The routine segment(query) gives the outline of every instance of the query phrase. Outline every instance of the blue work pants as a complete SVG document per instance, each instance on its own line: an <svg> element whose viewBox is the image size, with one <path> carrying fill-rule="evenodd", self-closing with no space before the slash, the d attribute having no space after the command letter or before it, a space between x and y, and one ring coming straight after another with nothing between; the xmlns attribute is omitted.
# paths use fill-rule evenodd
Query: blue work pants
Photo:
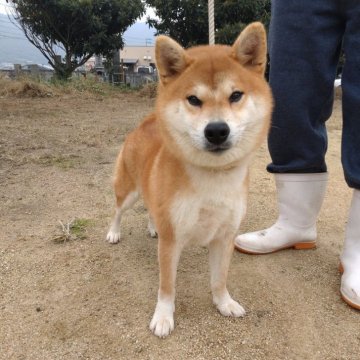
<svg viewBox="0 0 360 360"><path fill-rule="evenodd" d="M341 47L345 53L345 63L342 74L342 94L343 116L342 145L342 163L346 181L350 187L360 189L360 0L273 0L269 40L270 68L270 84L274 94L275 106L268 142L272 163L268 165L268 171L274 173L310 173L327 171L325 156L327 148L326 120L331 116L334 93L334 83Z"/></svg>

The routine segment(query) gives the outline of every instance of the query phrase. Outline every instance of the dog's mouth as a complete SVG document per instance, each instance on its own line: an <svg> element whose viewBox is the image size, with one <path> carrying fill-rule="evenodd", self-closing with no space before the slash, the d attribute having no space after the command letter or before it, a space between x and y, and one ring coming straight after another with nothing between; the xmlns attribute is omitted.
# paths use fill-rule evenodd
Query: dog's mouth
<svg viewBox="0 0 360 360"><path fill-rule="evenodd" d="M231 148L231 143L229 142L226 143L217 145L211 144L210 143L206 144L206 148L205 149L210 152L215 154L219 154L219 155L223 153L227 150Z"/></svg>

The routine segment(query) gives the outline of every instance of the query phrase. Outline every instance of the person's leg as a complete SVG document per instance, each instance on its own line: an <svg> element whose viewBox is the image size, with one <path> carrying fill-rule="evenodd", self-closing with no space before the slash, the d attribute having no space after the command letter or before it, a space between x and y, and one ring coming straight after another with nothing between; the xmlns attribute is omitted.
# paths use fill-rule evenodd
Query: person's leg
<svg viewBox="0 0 360 360"><path fill-rule="evenodd" d="M344 248L341 257L341 261L344 272L341 281L341 292L342 296L347 303L355 308L360 309L360 3L357 1L346 1L346 16L347 24L344 38L345 64L342 75L343 119L342 160L346 182L354 191L348 221L346 228Z"/></svg>
<svg viewBox="0 0 360 360"><path fill-rule="evenodd" d="M346 227L345 242L341 258L341 265L343 272L341 280L341 286L340 291L343 298L348 304L360 310L360 190L354 190L352 201L350 209L348 222Z"/></svg>
<svg viewBox="0 0 360 360"><path fill-rule="evenodd" d="M347 16L347 23L344 37L343 46L345 54L345 63L342 75L342 90L343 112L342 152L342 162L346 181L350 187L360 190L360 5L359 1L345 1L353 6L348 6L346 14Z"/></svg>
<svg viewBox="0 0 360 360"><path fill-rule="evenodd" d="M276 223L268 229L241 235L236 238L235 245L239 251L254 253L267 253L290 247L301 248L310 248L315 246L316 230L315 222L324 197L327 176L326 172L325 155L327 148L327 139L325 122L331 114L336 70L344 28L344 22L338 6L341 1L327 0L308 1L286 0L273 0L270 30L270 84L274 93L275 107L268 142L272 163L268 165L268 171L275 174L278 197L279 217ZM299 226L299 215L303 225Z"/></svg>
<svg viewBox="0 0 360 360"><path fill-rule="evenodd" d="M303 1L293 0L274 0L272 4L272 14L269 38L270 68L270 83L275 101L275 107L268 142L272 162L268 167L268 171L275 173L318 173L327 171L324 158L327 148L327 139L325 121L331 116L333 101L334 83L344 27L336 1L332 0Z"/></svg>

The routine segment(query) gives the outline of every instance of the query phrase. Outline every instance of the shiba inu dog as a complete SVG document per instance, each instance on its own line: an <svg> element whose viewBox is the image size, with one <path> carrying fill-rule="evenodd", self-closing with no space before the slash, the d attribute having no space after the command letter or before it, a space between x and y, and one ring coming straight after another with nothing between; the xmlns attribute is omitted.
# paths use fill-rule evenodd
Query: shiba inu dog
<svg viewBox="0 0 360 360"><path fill-rule="evenodd" d="M134 204L140 193L150 213L148 228L152 236L158 235L158 256L160 272L160 281L157 304L149 327L156 336L165 337L174 329L174 318L175 282L177 267L182 249L191 242L209 247L212 300L223 316L242 317L245 313L243 307L231 298L226 286L227 274L234 247L234 239L246 210L248 183L248 168L255 150L260 146L269 128L272 106L271 92L263 76L266 64L266 34L262 23L251 23L239 36L232 46L199 46L186 50L168 36L158 36L156 43L156 61L160 79L155 111L145 119L138 128L128 135L117 159L114 185L116 197L116 214L107 236L109 243L117 243L120 239L120 222L123 212Z"/></svg>

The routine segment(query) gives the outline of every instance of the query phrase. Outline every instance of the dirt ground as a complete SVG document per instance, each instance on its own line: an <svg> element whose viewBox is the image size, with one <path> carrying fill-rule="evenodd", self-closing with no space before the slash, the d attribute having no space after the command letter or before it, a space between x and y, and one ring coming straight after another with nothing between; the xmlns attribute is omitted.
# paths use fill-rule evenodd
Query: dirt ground
<svg viewBox="0 0 360 360"><path fill-rule="evenodd" d="M156 301L158 280L157 242L146 233L146 213L141 201L123 217L123 240L117 246L106 243L104 239L113 214L114 200L111 183L114 163L119 147L125 136L152 107L152 100L138 94L123 94L111 96L69 95L46 98L0 98L0 359L22 359L234 359L359 359L360 337L360 313L350 308L340 299L338 266L351 194L344 181L340 161L341 119L340 99L336 99L333 117L329 121L329 147L327 157L330 175L330 181L318 224L318 246L317 250L301 251L289 250L266 256L251 256L234 252L229 277L229 288L234 297L247 309L247 315L242 319L230 319L221 316L212 304L209 285L207 250L203 248L189 248L183 254L178 272L175 329L170 337L161 340L152 335L148 328ZM273 178L264 170L269 158L265 145L258 153L251 172L251 183L248 213L240 231L244 232L269 226L276 217L275 191ZM75 219L72 236L63 237L59 220L65 225Z"/></svg>

